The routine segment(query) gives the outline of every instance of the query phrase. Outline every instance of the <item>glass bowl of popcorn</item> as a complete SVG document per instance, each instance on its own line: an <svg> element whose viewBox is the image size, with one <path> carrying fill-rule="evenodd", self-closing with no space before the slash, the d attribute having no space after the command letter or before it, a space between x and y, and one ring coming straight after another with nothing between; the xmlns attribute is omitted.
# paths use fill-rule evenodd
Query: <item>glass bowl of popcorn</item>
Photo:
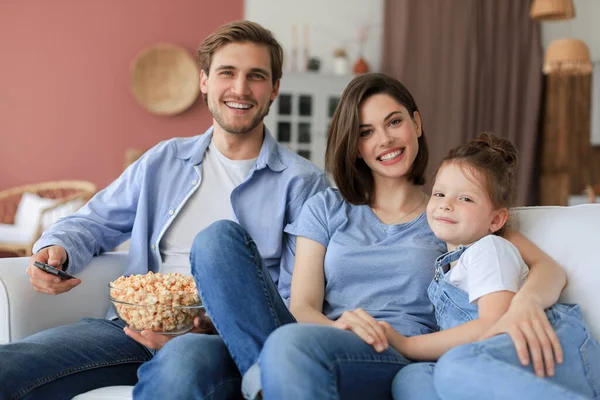
<svg viewBox="0 0 600 400"><path fill-rule="evenodd" d="M138 331L147 330L167 335L179 335L187 332L194 327L194 318L204 315L204 308L200 300L193 277L174 273L163 274L150 272L144 275L133 275L126 277L121 277L114 281L109 283L109 299L115 307L120 318L128 324L129 328Z"/></svg>

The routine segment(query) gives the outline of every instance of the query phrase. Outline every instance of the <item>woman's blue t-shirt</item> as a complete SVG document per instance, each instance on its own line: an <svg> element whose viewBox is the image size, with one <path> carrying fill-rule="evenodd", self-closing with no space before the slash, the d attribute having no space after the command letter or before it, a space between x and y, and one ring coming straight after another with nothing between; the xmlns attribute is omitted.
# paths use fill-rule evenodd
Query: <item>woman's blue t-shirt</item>
<svg viewBox="0 0 600 400"><path fill-rule="evenodd" d="M313 240L327 247L324 263L326 284L323 313L333 321L345 311L361 308L378 320L385 320L401 333L407 336L429 333L437 328L433 307L427 295L427 288L433 279L435 259L447 250L445 243L436 238L429 227L425 213L410 222L393 225L385 225L376 216L368 205L355 206L345 201L337 189L330 188L308 199L295 223L287 225L285 232Z"/></svg>

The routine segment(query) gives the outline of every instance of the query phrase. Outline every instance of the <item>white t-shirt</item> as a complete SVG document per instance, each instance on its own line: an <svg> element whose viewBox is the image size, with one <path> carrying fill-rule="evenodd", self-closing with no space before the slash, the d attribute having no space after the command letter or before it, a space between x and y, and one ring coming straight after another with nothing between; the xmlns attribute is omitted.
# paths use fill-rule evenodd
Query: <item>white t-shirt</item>
<svg viewBox="0 0 600 400"><path fill-rule="evenodd" d="M517 248L510 241L495 235L488 235L471 245L461 256L454 267L447 273L446 278L449 282L468 293L470 303L476 303L479 298L488 294L499 291L506 291L517 292L524 282L529 271Z"/></svg>
<svg viewBox="0 0 600 400"><path fill-rule="evenodd" d="M187 275L191 275L189 256L192 243L197 233L216 221L223 219L233 220L233 212L230 197L232 190L244 181L255 163L256 159L244 160L230 160L217 150L212 140L204 155L202 166L202 177L199 182L200 186L191 196L180 210L160 241L159 247L162 261L160 273L178 272Z"/></svg>

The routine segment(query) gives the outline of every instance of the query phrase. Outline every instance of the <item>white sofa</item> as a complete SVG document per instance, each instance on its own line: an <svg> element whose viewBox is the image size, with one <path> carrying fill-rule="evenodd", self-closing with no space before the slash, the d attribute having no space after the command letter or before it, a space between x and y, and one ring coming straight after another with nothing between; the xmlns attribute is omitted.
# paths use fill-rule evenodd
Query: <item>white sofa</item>
<svg viewBox="0 0 600 400"><path fill-rule="evenodd" d="M107 283L122 274L127 258L126 253L110 253L96 258L79 276L83 283L71 292L57 296L42 295L31 289L25 270L28 262L27 258L0 259L0 344L16 341L35 332L61 324L74 322L83 317L103 317L108 307ZM583 205L571 207L536 207L516 209L520 230L566 269L569 281L560 301L581 304L584 315L596 338L600 339L600 308L596 308L600 303L600 205ZM99 389L77 396L76 400L130 399L132 387L121 386Z"/></svg>

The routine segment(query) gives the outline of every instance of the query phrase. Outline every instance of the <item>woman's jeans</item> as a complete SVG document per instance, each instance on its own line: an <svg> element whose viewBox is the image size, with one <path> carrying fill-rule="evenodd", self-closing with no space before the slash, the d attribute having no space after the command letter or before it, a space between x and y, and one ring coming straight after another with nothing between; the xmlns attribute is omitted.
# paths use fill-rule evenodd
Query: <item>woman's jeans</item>
<svg viewBox="0 0 600 400"><path fill-rule="evenodd" d="M336 399L391 399L391 386L393 378L399 370L409 364L409 360L390 347L382 353L378 353L353 332L321 325L291 324L278 329L268 338L259 360L263 394L264 399L290 400L315 399L323 400Z"/></svg>

